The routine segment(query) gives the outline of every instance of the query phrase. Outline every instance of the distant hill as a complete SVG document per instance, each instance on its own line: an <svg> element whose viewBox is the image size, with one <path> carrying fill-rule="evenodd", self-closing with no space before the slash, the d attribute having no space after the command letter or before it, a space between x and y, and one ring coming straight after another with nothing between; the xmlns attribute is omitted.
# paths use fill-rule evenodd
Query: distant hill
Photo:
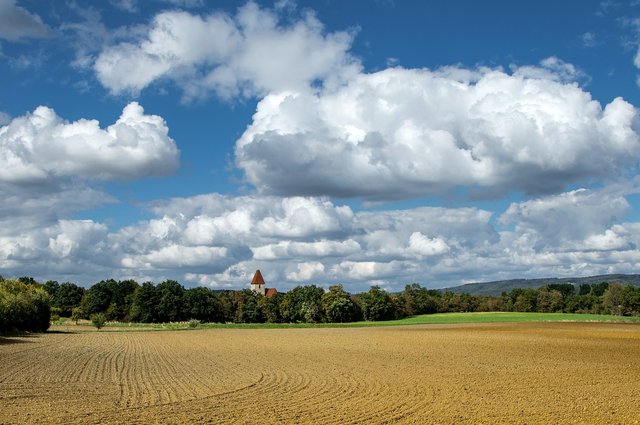
<svg viewBox="0 0 640 425"><path fill-rule="evenodd" d="M638 286L640 287L640 275L636 274L629 275L621 274L611 274L607 275L603 275L584 277L558 278L522 279L517 279L476 283L472 283L454 287L443 289L458 293L468 293L474 295L488 295L497 296L504 292L508 292L516 288L537 288L549 284L571 283L576 285L606 282L616 282Z"/></svg>

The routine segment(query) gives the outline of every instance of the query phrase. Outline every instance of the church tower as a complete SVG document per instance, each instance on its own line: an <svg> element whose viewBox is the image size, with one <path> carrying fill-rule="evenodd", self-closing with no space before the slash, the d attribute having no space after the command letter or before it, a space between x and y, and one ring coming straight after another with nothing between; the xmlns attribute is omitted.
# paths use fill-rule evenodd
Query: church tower
<svg viewBox="0 0 640 425"><path fill-rule="evenodd" d="M259 269L255 271L255 273L252 280L250 285L250 289L254 292L258 293L264 296L266 293L265 282Z"/></svg>

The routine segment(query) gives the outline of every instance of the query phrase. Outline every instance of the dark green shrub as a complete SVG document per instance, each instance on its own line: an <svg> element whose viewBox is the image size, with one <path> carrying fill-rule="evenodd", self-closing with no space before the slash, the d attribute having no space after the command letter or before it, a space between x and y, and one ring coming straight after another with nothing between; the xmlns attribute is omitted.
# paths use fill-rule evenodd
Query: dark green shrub
<svg viewBox="0 0 640 425"><path fill-rule="evenodd" d="M51 311L50 310L50 298L47 292L36 284L26 283L13 279L0 281L0 332L4 333L9 332L21 331L36 332L44 332L49 328Z"/></svg>

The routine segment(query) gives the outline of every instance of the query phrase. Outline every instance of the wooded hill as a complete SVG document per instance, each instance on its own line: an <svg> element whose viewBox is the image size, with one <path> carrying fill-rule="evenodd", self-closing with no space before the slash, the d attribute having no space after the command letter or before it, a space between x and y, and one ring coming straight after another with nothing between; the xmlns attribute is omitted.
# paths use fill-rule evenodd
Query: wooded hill
<svg viewBox="0 0 640 425"><path fill-rule="evenodd" d="M465 293L473 295L498 296L505 292L509 292L515 289L532 289L541 287L552 284L564 284L568 283L573 284L578 287L583 284L589 285L604 282L625 284L640 287L640 274L608 274L585 277L553 278L527 279L516 279L486 282L474 283L443 289L442 291L450 291L456 293Z"/></svg>

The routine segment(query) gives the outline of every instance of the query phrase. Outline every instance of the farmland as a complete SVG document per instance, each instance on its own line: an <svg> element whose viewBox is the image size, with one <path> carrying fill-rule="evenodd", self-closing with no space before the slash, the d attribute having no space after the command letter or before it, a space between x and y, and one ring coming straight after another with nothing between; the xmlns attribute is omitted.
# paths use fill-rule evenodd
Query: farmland
<svg viewBox="0 0 640 425"><path fill-rule="evenodd" d="M74 332L0 338L0 423L198 423L455 423L633 423L639 419L636 402L640 397L640 326L636 323L485 323L358 328L256 329L207 329L190 331L124 332Z"/></svg>

